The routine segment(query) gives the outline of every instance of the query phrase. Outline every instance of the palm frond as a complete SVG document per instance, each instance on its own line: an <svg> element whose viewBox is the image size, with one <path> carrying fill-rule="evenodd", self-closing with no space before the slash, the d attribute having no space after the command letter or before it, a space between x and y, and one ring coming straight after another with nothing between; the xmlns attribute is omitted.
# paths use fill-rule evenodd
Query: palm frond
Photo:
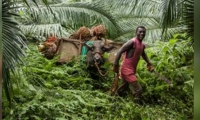
<svg viewBox="0 0 200 120"><path fill-rule="evenodd" d="M79 27L84 26L90 27L99 24L104 24L108 30L107 35L111 38L115 37L117 32L118 32L118 25L112 15L97 5L96 4L86 3L75 3L71 4L61 3L62 4L52 5L51 4L51 8L53 12L53 14L51 14L49 10L45 7L40 7L40 9L36 8L38 7L33 7L31 8L32 12L32 14L36 19L40 19L40 17L47 18L54 18L54 20L66 26L74 27L74 29L78 29Z"/></svg>
<svg viewBox="0 0 200 120"><path fill-rule="evenodd" d="M140 17L145 19L148 17L158 20L158 24L159 24L157 29L162 29L161 35L164 36L162 39L165 39L169 37L172 32L178 31L185 30L185 25L189 26L188 27L188 32L194 34L192 33L193 27L193 6L194 0L146 0L139 0L141 1L133 0L108 0L109 4L113 4L112 8L114 8L112 13L115 17L119 19L128 18L132 17L135 22L135 18L136 18ZM124 4L131 4L126 9ZM171 28L175 29L171 31L167 31L172 29ZM181 28L181 30L178 30L177 28ZM181 13L184 11L185 14ZM184 22L179 22L181 21L186 21ZM120 9L120 8L124 8L125 9ZM179 27L179 26L183 26L183 27ZM136 5L136 6L133 5L137 4Z"/></svg>
<svg viewBox="0 0 200 120"><path fill-rule="evenodd" d="M160 7L162 8L161 11L162 11L161 24L163 28L163 34L167 29L167 28L172 26L175 23L177 23L177 21L180 17L179 13L181 12L181 9L178 4L181 1L177 0L164 0L166 1L162 1L162 3Z"/></svg>
<svg viewBox="0 0 200 120"><path fill-rule="evenodd" d="M133 22L133 18L127 19L128 18L122 19L121 18L118 24L121 29L121 33L120 31L119 37L115 38L116 40L120 39L121 40L126 40L131 38L135 35L135 31L138 26L142 25L146 27L147 31L145 39L145 41L152 42L156 42L154 41L160 40L165 41L171 37L172 37L172 35L176 33L181 32L186 29L184 26L177 27L173 27L169 28L169 30L167 34L165 39L160 37L162 37L162 27L159 22L159 19L149 18L142 18L138 17L140 18L134 18L134 20Z"/></svg>
<svg viewBox="0 0 200 120"><path fill-rule="evenodd" d="M137 5L140 0L106 0L106 4L103 5L106 6L110 7L110 8L115 10L118 9L120 11L126 11L126 13L131 13L131 11L133 11ZM103 1L99 0L99 4L100 3Z"/></svg>
<svg viewBox="0 0 200 120"><path fill-rule="evenodd" d="M25 38L22 33L20 29L19 30L17 21L14 20L12 12L9 11L14 8L10 7L13 5L9 2L4 0L2 2L2 34L3 52L3 62L2 70L4 71L2 76L3 78L3 84L8 100L11 101L12 85L10 79L10 75L9 71L14 72L16 64L20 63L22 62L21 57L25 55L24 54L22 47L26 47L26 45L23 41L22 38Z"/></svg>
<svg viewBox="0 0 200 120"><path fill-rule="evenodd" d="M118 23L121 29L120 36L121 38L128 39L132 38L135 34L135 31L138 26L142 26L141 25L146 27L147 31L147 34L150 28L151 29L156 29L160 28L158 29L162 28L159 26L158 20L157 22L154 18L147 18L149 17L145 18L136 17L134 18L130 18L120 19ZM146 33L146 37L148 37L148 33L147 35ZM158 36L159 36L159 34L155 34ZM130 38L125 38L128 37ZM117 37L116 39L118 39Z"/></svg>
<svg viewBox="0 0 200 120"><path fill-rule="evenodd" d="M25 25L21 25L19 26L21 30L22 30L24 34L34 34L40 36L44 36L46 37L50 35L51 34L55 36L59 36L61 37L64 32L66 34L64 30L63 30L61 25L59 23L57 24L41 24Z"/></svg>
<svg viewBox="0 0 200 120"><path fill-rule="evenodd" d="M192 39L193 44L194 42L194 0L185 0L184 4L183 15L184 21L183 19L183 24L186 24L187 26L187 30L186 30L188 34L188 37L189 35Z"/></svg>

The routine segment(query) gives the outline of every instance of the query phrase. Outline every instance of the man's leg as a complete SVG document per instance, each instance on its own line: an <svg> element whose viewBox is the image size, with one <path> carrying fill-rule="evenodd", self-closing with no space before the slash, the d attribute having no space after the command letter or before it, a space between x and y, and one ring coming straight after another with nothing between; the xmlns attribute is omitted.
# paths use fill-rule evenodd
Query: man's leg
<svg viewBox="0 0 200 120"><path fill-rule="evenodd" d="M133 82L128 83L130 84L132 88L132 92L134 97L134 102L139 103L141 102L140 97L141 99L142 92L142 88L138 81L137 80Z"/></svg>
<svg viewBox="0 0 200 120"><path fill-rule="evenodd" d="M122 79L122 82L118 89L116 90L116 94L122 97L122 96L126 95L124 94L125 92L126 91L129 89L129 83L126 81Z"/></svg>

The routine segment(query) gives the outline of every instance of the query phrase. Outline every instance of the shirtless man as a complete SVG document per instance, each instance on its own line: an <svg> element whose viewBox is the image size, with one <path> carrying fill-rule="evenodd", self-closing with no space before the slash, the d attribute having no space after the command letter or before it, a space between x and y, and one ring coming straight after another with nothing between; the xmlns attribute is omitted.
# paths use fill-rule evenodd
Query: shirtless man
<svg viewBox="0 0 200 120"><path fill-rule="evenodd" d="M134 98L134 102L138 103L142 103L141 102L140 98L142 93L142 88L138 81L137 82L136 71L137 65L141 55L145 61L146 61L148 70L151 72L153 72L154 68L152 64L150 62L145 52L145 46L142 41L143 41L144 37L145 37L146 29L144 26L138 26L136 30L136 37L133 38L125 43L119 50L117 54L115 59L113 71L117 73L119 73L119 61L123 52L125 55L121 66L120 73L122 80L122 82L118 89L117 88L116 94L119 94L117 95L122 96L124 92L128 89L129 89L129 84L131 85Z"/></svg>

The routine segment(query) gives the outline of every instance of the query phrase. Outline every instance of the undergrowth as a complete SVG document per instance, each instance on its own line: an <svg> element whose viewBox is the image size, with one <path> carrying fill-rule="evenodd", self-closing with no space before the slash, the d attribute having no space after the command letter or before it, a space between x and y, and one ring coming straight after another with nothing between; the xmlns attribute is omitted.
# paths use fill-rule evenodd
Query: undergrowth
<svg viewBox="0 0 200 120"><path fill-rule="evenodd" d="M155 68L155 71L168 78L174 85L169 85L162 80L162 79L147 71L146 64L143 59L138 63L137 76L143 89L143 99L144 105L138 105L133 103L131 93L124 97L124 98L116 96L110 96L108 92L111 86L113 79L113 72L110 72L107 76L96 79L92 79L86 68L85 64L81 62L77 59L62 65L55 65L57 58L50 60L45 59L37 50L34 44L30 44L29 48L26 52L28 57L24 58L24 64L19 66L17 73L12 75L11 78L13 85L13 98L11 107L9 107L9 102L5 99L5 95L3 92L3 119L8 120L15 120L19 119L26 120L105 120L176 120L182 119L193 120L193 89L194 77L193 56L194 50L188 45L189 41L177 35L167 43L157 42L153 47L147 48L146 51ZM111 70L112 66L107 63L106 69Z"/></svg>

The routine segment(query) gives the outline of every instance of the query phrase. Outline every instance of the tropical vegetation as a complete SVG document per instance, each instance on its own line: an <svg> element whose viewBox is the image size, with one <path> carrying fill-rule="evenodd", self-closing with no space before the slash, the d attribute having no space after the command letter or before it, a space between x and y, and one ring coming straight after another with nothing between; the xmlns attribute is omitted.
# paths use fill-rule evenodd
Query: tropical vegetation
<svg viewBox="0 0 200 120"><path fill-rule="evenodd" d="M80 0L58 0L60 1L52 0L35 0L31 1L27 0L20 1L16 0L2 0L2 18L3 68L3 119L86 119L144 119L193 119L193 85L194 81L193 38L193 14L194 0L151 0L147 1L143 0ZM61 37L68 37L75 31L82 26L90 27L101 23L107 27L107 38L117 41L126 41L134 36L134 32L137 26L144 25L147 29L147 34L145 40L148 46L147 51L148 55L155 67L155 70L165 76L172 81L173 85L166 84L162 79L147 71L143 60L141 60L138 66L138 77L144 90L143 97L144 106L133 104L131 93L123 98L116 96L110 96L107 92L112 84L113 74L111 71L106 77L101 77L97 80L93 80L88 73L84 64L76 60L59 66L55 66L56 57L52 60L45 59L38 51L36 46L38 42L44 41L47 36L51 34ZM107 63L105 67L110 70L113 66Z"/></svg>

